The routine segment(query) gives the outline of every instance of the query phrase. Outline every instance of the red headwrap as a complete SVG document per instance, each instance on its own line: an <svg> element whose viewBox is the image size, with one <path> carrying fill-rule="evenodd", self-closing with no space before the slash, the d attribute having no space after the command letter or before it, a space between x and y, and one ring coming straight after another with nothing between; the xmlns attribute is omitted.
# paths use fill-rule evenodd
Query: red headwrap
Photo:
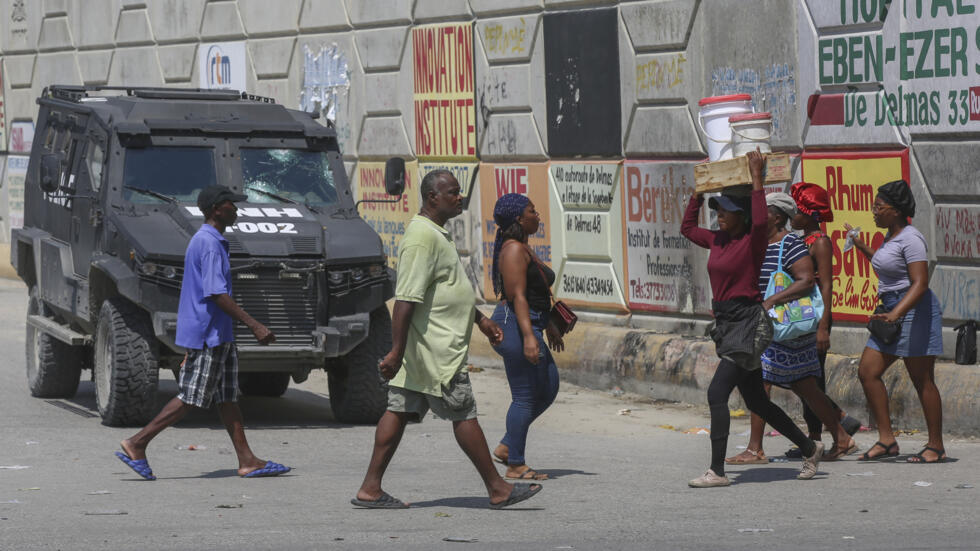
<svg viewBox="0 0 980 551"><path fill-rule="evenodd" d="M800 211L814 218L819 222L829 222L833 221L833 213L831 209L829 197L826 191L822 188L814 184L805 182L797 182L791 186L791 194Z"/></svg>

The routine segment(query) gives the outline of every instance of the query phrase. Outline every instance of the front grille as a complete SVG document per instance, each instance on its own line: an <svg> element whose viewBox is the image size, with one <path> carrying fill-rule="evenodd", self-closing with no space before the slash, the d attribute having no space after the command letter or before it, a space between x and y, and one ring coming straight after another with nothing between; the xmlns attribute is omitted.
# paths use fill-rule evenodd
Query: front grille
<svg viewBox="0 0 980 551"><path fill-rule="evenodd" d="M298 279L288 278L281 278L279 269L262 269L256 268L232 272L233 298L248 314L271 330L276 336L276 342L271 346L310 346L312 342L312 333L316 327L316 311L318 295L316 281L316 272L302 274ZM236 342L240 345L256 345L254 334L243 324L236 324L235 331Z"/></svg>

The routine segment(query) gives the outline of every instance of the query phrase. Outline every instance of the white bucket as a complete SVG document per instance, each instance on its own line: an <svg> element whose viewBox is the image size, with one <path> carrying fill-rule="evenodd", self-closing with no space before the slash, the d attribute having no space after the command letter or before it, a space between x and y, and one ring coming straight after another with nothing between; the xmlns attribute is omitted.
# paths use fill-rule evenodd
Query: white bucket
<svg viewBox="0 0 980 551"><path fill-rule="evenodd" d="M736 115L729 118L732 137L732 154L736 157L745 155L748 151L754 151L758 148L763 153L771 152L770 138L772 131L772 118L769 112L756 113Z"/></svg>
<svg viewBox="0 0 980 551"><path fill-rule="evenodd" d="M748 113L752 113L751 98L750 94L736 94L732 95L718 96L704 98L699 101L699 127L707 140L709 161L715 161L733 158L731 143L731 128L728 120L730 116Z"/></svg>

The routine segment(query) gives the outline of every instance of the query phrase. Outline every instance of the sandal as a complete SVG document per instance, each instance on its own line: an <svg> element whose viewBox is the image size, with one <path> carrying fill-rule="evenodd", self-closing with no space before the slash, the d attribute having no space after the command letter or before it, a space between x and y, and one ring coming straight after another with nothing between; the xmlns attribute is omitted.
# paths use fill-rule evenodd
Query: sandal
<svg viewBox="0 0 980 551"><path fill-rule="evenodd" d="M926 446L917 454L907 457L906 460L908 463L919 464L932 464L944 462L947 458L946 454L944 449L939 449ZM927 451L931 451L936 454L937 458L931 461L927 460L923 455Z"/></svg>
<svg viewBox="0 0 980 551"><path fill-rule="evenodd" d="M533 469L529 468L518 476L505 476L505 480L529 480L538 481L547 480L549 477L549 475L545 473L539 473Z"/></svg>
<svg viewBox="0 0 980 551"><path fill-rule="evenodd" d="M840 446L836 446L823 455L822 461L836 461L845 456L852 454L858 450L858 446L852 439L849 446L842 448Z"/></svg>
<svg viewBox="0 0 980 551"><path fill-rule="evenodd" d="M746 450L734 456L725 459L725 463L735 465L758 464L768 464L769 460L761 450L755 451L757 450L746 449Z"/></svg>
<svg viewBox="0 0 980 551"><path fill-rule="evenodd" d="M897 442L892 443L891 445L887 445L878 440L874 445L870 447L867 451L858 458L858 461L874 461L886 458L892 458L899 455L899 447ZM868 455L875 447L879 447L885 450L885 453L873 456Z"/></svg>

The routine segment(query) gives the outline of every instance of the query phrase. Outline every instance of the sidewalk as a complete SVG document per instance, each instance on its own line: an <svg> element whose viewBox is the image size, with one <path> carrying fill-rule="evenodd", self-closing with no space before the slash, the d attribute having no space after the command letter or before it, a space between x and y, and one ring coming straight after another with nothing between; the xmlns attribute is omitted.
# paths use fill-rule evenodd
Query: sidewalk
<svg viewBox="0 0 980 551"><path fill-rule="evenodd" d="M677 400L697 404L706 404L706 391L718 362L713 341L707 338L685 337L645 330L581 322L565 339L566 351L555 355L563 380L587 387L602 390L616 387L653 398ZM968 436L980 436L980 368L939 362L936 367L936 379L943 401L944 433ZM871 421L858 375L858 357L829 354L825 367L828 393L841 407L866 424ZM924 419L915 390L902 364L897 362L886 372L885 381L888 389L892 422L896 428L925 430ZM481 333L475 331L471 341L470 356L473 363L480 365L503 365ZM794 417L801 417L800 401L791 392L773 387L773 400ZM737 392L732 397L731 407L744 407Z"/></svg>

